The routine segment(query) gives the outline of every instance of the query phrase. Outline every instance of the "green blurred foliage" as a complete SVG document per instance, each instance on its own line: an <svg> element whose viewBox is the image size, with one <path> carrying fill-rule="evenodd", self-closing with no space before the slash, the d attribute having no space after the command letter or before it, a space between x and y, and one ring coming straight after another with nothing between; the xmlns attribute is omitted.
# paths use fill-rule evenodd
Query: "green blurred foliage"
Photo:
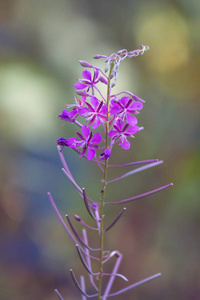
<svg viewBox="0 0 200 300"><path fill-rule="evenodd" d="M139 44L150 45L150 50L144 56L124 61L120 68L118 84L114 91L129 90L146 100L145 106L139 117L139 124L146 129L137 134L130 150L126 152L116 148L113 152L115 156L114 163L156 158L163 159L165 163L155 169L149 170L108 186L107 199L119 200L142 193L173 181L174 186L168 190L128 205L126 214L105 238L109 250L119 249L124 255L121 271L133 282L161 271L164 276L154 281L125 294L122 299L186 299L199 299L200 281L198 266L200 247L199 237L200 219L199 184L200 177L199 166L200 162L199 151L199 42L200 2L196 0L164 0L160 1L118 0L73 0L47 1L24 0L8 1L0 0L0 115L1 119L0 134L1 140L0 163L0 218L1 230L0 287L1 299L11 300L57 299L53 291L57 287L66 299L81 299L71 282L68 270L73 267L76 274L85 274L74 250L74 246L64 232L48 202L46 191L51 191L63 216L67 213L81 215L86 222L87 216L83 204L61 172L61 167L56 148L56 139L62 136L69 137L74 131L73 126L63 125L56 117L64 108L66 103L72 103L75 93L73 86L82 71L78 62L80 58L92 63L92 55L97 53L108 54L124 48L130 50L139 48ZM85 186L91 198L100 199L101 175L93 164L80 160L72 151L66 150L65 155L73 174L80 186ZM108 225L120 208L107 207L106 212ZM122 171L115 170L110 172L109 178L118 177ZM115 288L124 285L119 279ZM89 234L93 240L93 234Z"/></svg>

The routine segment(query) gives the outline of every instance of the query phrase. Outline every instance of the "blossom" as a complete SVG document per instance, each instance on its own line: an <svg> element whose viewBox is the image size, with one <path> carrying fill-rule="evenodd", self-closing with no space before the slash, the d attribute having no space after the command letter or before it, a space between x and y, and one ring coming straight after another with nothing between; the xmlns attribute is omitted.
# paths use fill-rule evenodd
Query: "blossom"
<svg viewBox="0 0 200 300"><path fill-rule="evenodd" d="M103 105L103 101L99 102L99 100L95 97L91 97L91 104L87 103L89 102L84 103L88 106L79 110L79 113L80 115L85 117L87 122L89 122L88 125L89 127L91 124L93 129L97 128L100 124L102 122L107 120L107 109L106 105Z"/></svg>
<svg viewBox="0 0 200 300"><path fill-rule="evenodd" d="M127 139L127 137L135 137L132 135L139 131L139 127L137 126L131 126L130 128L129 124L123 125L126 123L120 119L119 118L113 126L114 130L110 131L108 136L112 138L112 141L117 140L115 141L116 143L119 139L120 141L119 145L121 145L123 149L128 150L130 147L130 143Z"/></svg>
<svg viewBox="0 0 200 300"><path fill-rule="evenodd" d="M124 121L126 118L127 123L131 126L133 126L137 124L137 120L135 116L132 115L138 113L137 111L142 109L143 108L143 104L139 101L132 101L134 100L128 97L122 97L122 98L117 100L115 99L111 101L111 105L110 114L112 115L116 115Z"/></svg>
<svg viewBox="0 0 200 300"><path fill-rule="evenodd" d="M77 134L78 136L80 140L79 140L76 138L72 137L67 140L68 147L74 148L78 150L80 153L80 157L84 156L87 150L87 158L88 160L92 160L95 155L95 149L98 149L99 147L97 144L101 142L101 136L98 132L94 134L90 130L90 128L85 125L83 125L81 129L82 133L81 135L78 131Z"/></svg>
<svg viewBox="0 0 200 300"><path fill-rule="evenodd" d="M74 87L78 90L86 89L87 87L87 93L91 88L93 89L99 81L103 82L103 83L107 84L107 80L101 76L99 78L99 70L97 69L94 70L93 78L90 71L86 69L82 73L83 78L81 79L79 78L77 79L78 83L76 83L75 82Z"/></svg>
<svg viewBox="0 0 200 300"><path fill-rule="evenodd" d="M61 114L58 115L59 118L65 121L74 122L75 120L76 111L72 110L71 112L65 109L66 110L63 110Z"/></svg>

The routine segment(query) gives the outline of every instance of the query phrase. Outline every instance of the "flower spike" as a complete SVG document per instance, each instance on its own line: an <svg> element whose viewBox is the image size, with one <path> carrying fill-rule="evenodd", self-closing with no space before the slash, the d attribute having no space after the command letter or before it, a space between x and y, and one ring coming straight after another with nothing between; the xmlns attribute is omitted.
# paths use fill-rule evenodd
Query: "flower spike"
<svg viewBox="0 0 200 300"><path fill-rule="evenodd" d="M122 91L117 93L113 93L113 88L117 82L120 63L127 58L136 57L145 53L150 47L141 45L140 49L129 51L125 49L120 50L107 56L98 54L94 55L94 59L98 59L102 58L105 62L105 72L98 67L84 60L80 60L80 63L83 68L82 75L74 85L76 92L80 97L74 98L75 104L67 104L66 107L58 116L61 121L72 126L77 125L79 131L76 132L76 137L62 137L57 140L58 150L63 166L63 171L73 185L76 191L84 202L86 210L91 218L96 222L93 227L82 221L80 216L74 213L74 217L82 228L82 235L79 234L68 215L66 215L67 223L65 223L55 204L50 192L48 195L53 208L62 225L71 239L75 244L80 260L87 272L87 275L94 290L94 294L87 294L87 290L85 286L85 278L80 275L80 285L72 269L70 271L73 282L81 294L81 299L85 300L89 298L94 298L98 300L106 300L111 297L114 297L156 278L162 274L159 273L114 292L111 291L113 285L116 277L129 281L124 275L117 273L122 259L122 254L117 250L112 250L106 251L104 248L104 234L110 230L118 221L122 216L126 209L125 207L115 216L113 221L106 227L105 205L112 205L128 203L145 197L170 187L172 183L162 186L158 188L139 195L118 201L110 202L107 201L105 192L108 184L146 170L163 163L157 159L144 160L122 164L108 164L114 155L113 147L121 146L122 149L128 151L131 147L130 139L135 137L137 133L145 128L139 124L140 111L141 113L145 101L136 95L129 91ZM63 152L64 147L66 150L71 148L78 154L80 158L95 162L100 169L103 175L101 179L101 187L99 193L100 201L98 198L94 201L87 196L85 188L81 188L73 177L64 157ZM108 180L108 171L110 167L127 167L136 165L142 165L129 171L114 179ZM99 248L90 248L88 240L87 233L85 227L98 232L97 236ZM114 265L111 273L106 272L106 266L108 261ZM96 261L99 267L95 273L93 263ZM55 290L57 295L60 300L64 300L59 292ZM91 251L95 251L96 256L90 255ZM106 91L101 89L102 85L106 86ZM107 283L103 278L107 276ZM106 286L103 291L103 284Z"/></svg>

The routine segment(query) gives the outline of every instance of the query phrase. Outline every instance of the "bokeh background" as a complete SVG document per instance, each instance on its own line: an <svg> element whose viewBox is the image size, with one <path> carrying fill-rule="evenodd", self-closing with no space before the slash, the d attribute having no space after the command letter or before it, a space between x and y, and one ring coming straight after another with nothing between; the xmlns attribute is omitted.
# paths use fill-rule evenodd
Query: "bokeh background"
<svg viewBox="0 0 200 300"><path fill-rule="evenodd" d="M115 150L115 163L154 158L164 159L164 164L112 185L107 195L117 200L144 192L172 182L174 186L169 189L128 205L126 214L106 238L108 249L117 249L125 254L121 270L133 283L161 271L162 277L114 299L151 299L165 299L198 300L200 293L200 274L199 270L200 252L200 210L199 187L200 174L199 139L199 88L200 58L199 54L200 2L196 0L61 0L0 0L0 6L0 161L0 298L6 300L34 300L38 299L49 300L57 299L53 289L58 288L65 299L75 300L80 298L69 277L69 269L73 268L76 274L87 274L78 261L74 246L65 233L54 213L47 197L47 191L51 192L63 216L67 213L81 215L86 222L88 218L82 203L61 170L61 166L56 147L56 139L62 136L69 137L74 130L70 124L64 126L56 117L64 108L66 103L72 103L75 93L73 86L82 71L77 60L82 59L92 62L92 55L97 53L108 54L124 48L130 50L139 48L140 44L149 45L150 50L143 56L124 61L120 68L119 83L116 89L129 90L146 100L145 107L139 117L139 124L146 129L137 134L129 151ZM78 183L87 188L91 197L100 197L97 191L101 186L99 173L94 165L81 160L68 149L64 154ZM121 208L106 208L108 224ZM119 279L114 289L124 286ZM120 170L115 170L115 174L110 174L110 178L120 174ZM99 67L103 63L98 61Z"/></svg>

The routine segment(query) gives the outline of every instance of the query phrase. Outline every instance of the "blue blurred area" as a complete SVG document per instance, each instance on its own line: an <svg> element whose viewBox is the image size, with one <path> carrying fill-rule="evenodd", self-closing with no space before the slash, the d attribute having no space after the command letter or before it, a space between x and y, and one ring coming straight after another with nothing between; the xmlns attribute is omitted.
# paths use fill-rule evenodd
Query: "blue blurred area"
<svg viewBox="0 0 200 300"><path fill-rule="evenodd" d="M125 294L123 299L199 299L200 290L198 265L200 248L199 235L200 216L199 187L200 174L199 169L200 158L199 153L199 40L200 1L181 0L171 1L105 0L99 1L81 0L39 1L27 0L5 1L1 0L0 5L0 134L1 141L0 154L0 241L0 257L1 299L9 300L56 299L53 289L58 288L66 299L81 299L71 281L68 270L72 267L77 274L86 274L77 259L74 247L56 218L47 196L47 191L51 192L63 217L67 213L80 215L87 222L87 216L83 204L63 173L56 147L56 138L72 136L76 129L72 124L63 125L56 117L65 107L66 103L73 103L75 94L73 86L82 71L78 62L79 58L92 63L92 56L97 53L108 54L124 48L130 50L139 48L140 44L149 45L151 50L143 56L130 60L125 60L121 66L116 91L129 90L146 100L145 106L139 117L139 125L146 128L135 137L130 151L115 150L115 163L156 158L163 159L165 163L153 170L151 169L108 187L107 198L119 200L153 189L170 182L174 183L173 188L127 206L126 215L106 240L109 249L119 249L124 255L121 271L133 282L161 271L163 277ZM69 148L64 154L73 174L80 186L85 186L91 197L99 199L100 195L101 177L99 172L92 163L80 160ZM119 210L107 207L108 220L112 220ZM115 170L108 175L112 178L121 175L120 170ZM116 286L122 286L120 279ZM101 68L103 62L97 62Z"/></svg>

